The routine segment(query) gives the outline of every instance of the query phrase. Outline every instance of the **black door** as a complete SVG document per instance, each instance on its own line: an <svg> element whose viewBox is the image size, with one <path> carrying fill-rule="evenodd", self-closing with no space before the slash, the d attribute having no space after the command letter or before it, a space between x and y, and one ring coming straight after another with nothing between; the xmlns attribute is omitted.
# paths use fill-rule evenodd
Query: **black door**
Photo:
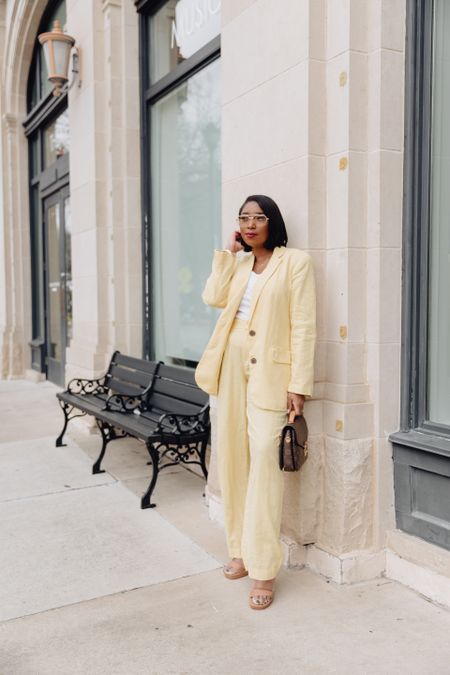
<svg viewBox="0 0 450 675"><path fill-rule="evenodd" d="M69 189L67 185L43 200L44 214L45 258L46 332L46 362L47 378L56 384L64 385L65 374L66 349L69 345L72 334L72 288L71 265L71 226Z"/></svg>

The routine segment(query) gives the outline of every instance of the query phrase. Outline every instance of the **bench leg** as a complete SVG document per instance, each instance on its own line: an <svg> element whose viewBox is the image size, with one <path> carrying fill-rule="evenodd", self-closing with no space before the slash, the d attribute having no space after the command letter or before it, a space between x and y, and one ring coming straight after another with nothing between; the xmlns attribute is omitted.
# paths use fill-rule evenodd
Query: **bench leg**
<svg viewBox="0 0 450 675"><path fill-rule="evenodd" d="M146 446L151 458L152 470L152 477L149 485L147 490L141 499L141 508L143 509L156 507L156 504L151 502L151 497L156 484L159 472L159 452L150 441L146 445Z"/></svg>
<svg viewBox="0 0 450 675"><path fill-rule="evenodd" d="M103 473L106 471L101 468L101 463L105 454L108 443L115 438L114 429L108 424L96 419L96 422L100 432L102 439L102 445L100 453L92 468L92 473L95 474Z"/></svg>
<svg viewBox="0 0 450 675"><path fill-rule="evenodd" d="M66 447L66 444L62 442L67 428L68 422L72 419L76 417L81 417L86 415L86 412L81 412L77 414L71 416L72 411L74 410L74 406L60 400L58 400L60 406L63 412L64 416L64 422L62 430L57 438L55 443L56 447Z"/></svg>
<svg viewBox="0 0 450 675"><path fill-rule="evenodd" d="M200 464L206 481L208 477L208 473L206 465L206 454L208 442L208 438L199 443L199 447L198 451L197 451L200 458Z"/></svg>

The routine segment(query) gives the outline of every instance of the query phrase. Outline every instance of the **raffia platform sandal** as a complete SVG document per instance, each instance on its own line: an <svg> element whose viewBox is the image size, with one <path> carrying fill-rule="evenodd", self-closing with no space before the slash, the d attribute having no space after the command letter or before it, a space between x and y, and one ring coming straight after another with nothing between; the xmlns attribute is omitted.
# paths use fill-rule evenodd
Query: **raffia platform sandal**
<svg viewBox="0 0 450 675"><path fill-rule="evenodd" d="M274 591L269 589L257 588L252 590L249 596L249 606L253 609L258 610L262 610L268 608L272 604L274 596ZM257 603L252 600L257 597L263 597L266 596L266 601L261 603Z"/></svg>
<svg viewBox="0 0 450 675"><path fill-rule="evenodd" d="M226 578L232 580L242 578L248 575L248 571L240 565L234 564L233 566L233 561L236 559L232 559L232 561L228 564L223 567L223 573Z"/></svg>

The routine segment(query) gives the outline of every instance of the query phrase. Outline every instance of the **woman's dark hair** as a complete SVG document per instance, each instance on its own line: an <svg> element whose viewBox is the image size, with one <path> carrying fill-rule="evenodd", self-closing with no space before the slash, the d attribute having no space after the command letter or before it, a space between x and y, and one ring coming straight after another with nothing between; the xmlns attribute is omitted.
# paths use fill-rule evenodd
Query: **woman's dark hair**
<svg viewBox="0 0 450 675"><path fill-rule="evenodd" d="M286 228L282 215L278 206L273 199L264 195L250 195L245 200L239 210L239 215L241 214L246 204L250 202L256 202L268 219L268 228L269 232L268 237L264 245L265 248L271 250L278 246L286 246L288 239ZM253 248L243 242L244 251L249 252Z"/></svg>

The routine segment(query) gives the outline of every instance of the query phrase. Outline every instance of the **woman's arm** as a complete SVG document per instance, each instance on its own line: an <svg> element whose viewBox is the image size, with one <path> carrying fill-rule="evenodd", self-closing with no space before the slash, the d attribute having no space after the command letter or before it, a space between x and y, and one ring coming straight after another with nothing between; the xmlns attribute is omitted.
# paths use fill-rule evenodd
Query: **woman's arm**
<svg viewBox="0 0 450 675"><path fill-rule="evenodd" d="M237 263L236 255L229 250L215 250L212 267L212 272L207 281L202 296L203 301L207 304L214 307L222 308L227 305L230 283L234 273Z"/></svg>
<svg viewBox="0 0 450 675"><path fill-rule="evenodd" d="M290 306L291 334L291 377L287 392L300 394L309 398L312 394L314 379L314 356L316 336L316 304L314 276L311 258L306 254L302 253L301 259L295 262L291 283Z"/></svg>

